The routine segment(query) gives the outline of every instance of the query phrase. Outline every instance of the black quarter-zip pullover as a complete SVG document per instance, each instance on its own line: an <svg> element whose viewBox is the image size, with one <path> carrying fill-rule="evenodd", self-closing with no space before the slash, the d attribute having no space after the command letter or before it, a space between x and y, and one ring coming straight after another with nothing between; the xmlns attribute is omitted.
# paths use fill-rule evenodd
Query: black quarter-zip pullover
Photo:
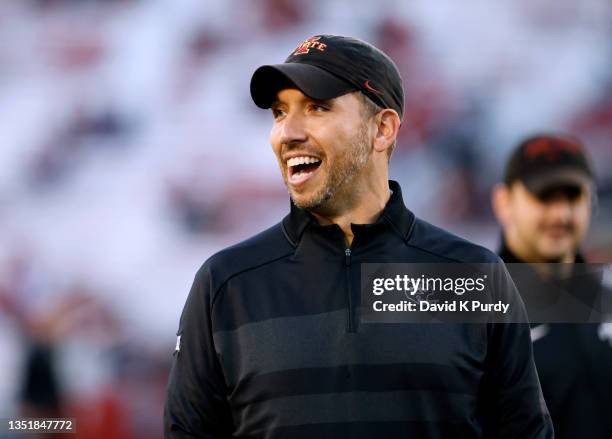
<svg viewBox="0 0 612 439"><path fill-rule="evenodd" d="M399 185L391 180L390 188L393 192L379 219L374 224L352 225L354 239L350 248L346 246L343 231L336 225L319 225L311 214L292 205L291 212L280 223L254 237L214 255L198 271L179 324L180 346L173 359L164 418L166 438L449 438L552 438L552 429L534 368L528 324L377 324L360 322L360 264L368 262L463 262L496 263L500 260L492 253L418 219L404 206ZM502 263L497 271L500 282L513 288L508 294L517 295Z"/></svg>

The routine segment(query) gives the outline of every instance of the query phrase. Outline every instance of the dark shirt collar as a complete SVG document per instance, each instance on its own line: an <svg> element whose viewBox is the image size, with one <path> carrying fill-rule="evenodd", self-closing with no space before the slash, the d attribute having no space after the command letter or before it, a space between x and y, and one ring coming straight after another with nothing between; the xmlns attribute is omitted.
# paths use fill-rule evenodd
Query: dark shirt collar
<svg viewBox="0 0 612 439"><path fill-rule="evenodd" d="M498 254L502 260L506 263L522 263L526 262L520 259L514 254L512 252L509 248L503 235L501 239L501 244L499 249ZM585 259L581 253L578 253L575 258L575 263L584 263Z"/></svg>
<svg viewBox="0 0 612 439"><path fill-rule="evenodd" d="M415 220L414 214L406 208L404 204L400 185L395 181L389 179L389 187L392 191L390 198L376 223L369 225L352 225L354 231L357 229L372 229L376 227L389 226L404 240L408 239ZM292 245L296 246L308 225L318 225L318 223L312 214L306 210L298 208L291 201L291 212L283 219L282 224L285 234Z"/></svg>
<svg viewBox="0 0 612 439"><path fill-rule="evenodd" d="M498 254L502 260L506 263L519 263L523 262L511 252L507 245L505 238L502 235L500 246L498 250Z"/></svg>

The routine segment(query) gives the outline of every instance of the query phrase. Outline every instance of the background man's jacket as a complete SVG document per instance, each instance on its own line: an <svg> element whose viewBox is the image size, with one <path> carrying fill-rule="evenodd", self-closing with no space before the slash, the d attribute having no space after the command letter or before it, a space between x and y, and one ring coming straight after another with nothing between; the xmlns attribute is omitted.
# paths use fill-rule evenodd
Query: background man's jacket
<svg viewBox="0 0 612 439"><path fill-rule="evenodd" d="M610 411L612 407L612 348L611 341L600 338L600 324L555 323L551 324L534 323L534 356L545 400L549 410L555 430L555 438L562 439L587 438L592 439L612 439L612 417ZM522 279L530 273L521 267L521 275L515 278L519 292L524 288L532 288L536 291L545 291L551 282L543 279L533 270L529 279ZM579 291L568 291L569 294L586 296L593 295L594 291L584 290L585 284L592 288L603 288L598 279L595 283L583 281L574 286ZM508 264L522 263L503 243L499 253L503 260ZM578 254L576 263L585 263L584 258ZM609 293L603 297L609 297Z"/></svg>

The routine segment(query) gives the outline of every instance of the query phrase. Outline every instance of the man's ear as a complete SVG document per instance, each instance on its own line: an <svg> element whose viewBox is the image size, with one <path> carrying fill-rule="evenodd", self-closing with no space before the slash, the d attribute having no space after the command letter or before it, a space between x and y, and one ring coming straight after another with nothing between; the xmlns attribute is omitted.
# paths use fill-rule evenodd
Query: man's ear
<svg viewBox="0 0 612 439"><path fill-rule="evenodd" d="M492 208L494 213L497 220L502 226L508 223L508 217L510 210L510 189L507 185L502 183L497 183L494 187L492 191L491 198Z"/></svg>
<svg viewBox="0 0 612 439"><path fill-rule="evenodd" d="M395 140L396 140L400 125L400 119L398 114L395 110L389 109L382 109L375 117L377 129L373 145L376 152L383 152L392 145Z"/></svg>

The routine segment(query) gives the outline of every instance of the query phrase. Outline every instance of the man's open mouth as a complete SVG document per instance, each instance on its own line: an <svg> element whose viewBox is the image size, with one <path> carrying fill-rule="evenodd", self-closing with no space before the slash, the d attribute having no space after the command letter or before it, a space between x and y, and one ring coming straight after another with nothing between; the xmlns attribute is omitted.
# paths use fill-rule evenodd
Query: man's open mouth
<svg viewBox="0 0 612 439"><path fill-rule="evenodd" d="M321 160L315 157L309 156L301 156L297 157L294 157L287 160L288 181L293 185L298 185L303 183L312 177L321 164Z"/></svg>

